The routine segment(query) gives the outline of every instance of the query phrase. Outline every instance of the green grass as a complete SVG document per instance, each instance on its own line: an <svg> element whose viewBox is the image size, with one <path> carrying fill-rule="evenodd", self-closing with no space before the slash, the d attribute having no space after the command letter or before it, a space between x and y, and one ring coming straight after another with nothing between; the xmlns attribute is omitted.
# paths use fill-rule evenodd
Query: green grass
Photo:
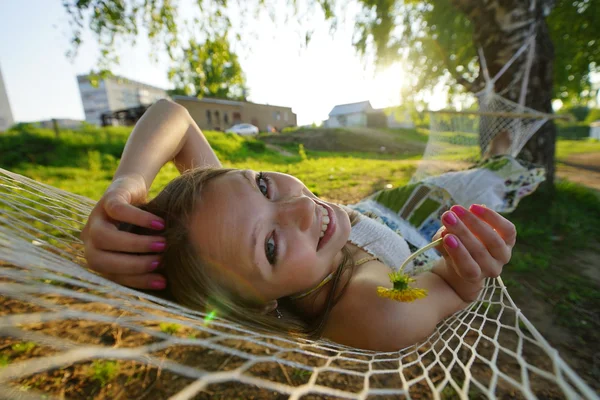
<svg viewBox="0 0 600 400"><path fill-rule="evenodd" d="M592 139L586 139L582 140L558 140L556 147L556 160L563 160L572 154L585 153L596 152L600 152L600 141Z"/></svg>
<svg viewBox="0 0 600 400"><path fill-rule="evenodd" d="M522 286L528 283L529 287L533 287L552 305L561 325L570 329L593 326L594 322L592 315L580 310L592 310L600 308L600 294L594 282L577 270L586 266L577 265L575 261L579 252L596 252L595 258L600 256L597 252L600 244L600 199L589 189L567 181L561 181L556 184L554 194L538 192L524 199L510 218L517 226L518 238L511 262L504 270L503 278L516 284L508 284L508 287L524 294L528 290Z"/></svg>
<svg viewBox="0 0 600 400"><path fill-rule="evenodd" d="M101 360L97 360L92 363L90 371L90 376L92 380L98 382L102 387L104 386L118 375L120 370L119 365L114 361Z"/></svg>
<svg viewBox="0 0 600 400"><path fill-rule="evenodd" d="M36 343L32 342L20 342L22 343L17 343L11 346L11 348L15 353L19 354L26 353L30 351L37 346Z"/></svg>
<svg viewBox="0 0 600 400"><path fill-rule="evenodd" d="M182 327L179 324L175 323L160 323L159 327L162 332L172 335L178 332L179 332Z"/></svg>
<svg viewBox="0 0 600 400"><path fill-rule="evenodd" d="M10 363L10 358L8 355L4 354L0 354L0 369L5 367L9 365Z"/></svg>

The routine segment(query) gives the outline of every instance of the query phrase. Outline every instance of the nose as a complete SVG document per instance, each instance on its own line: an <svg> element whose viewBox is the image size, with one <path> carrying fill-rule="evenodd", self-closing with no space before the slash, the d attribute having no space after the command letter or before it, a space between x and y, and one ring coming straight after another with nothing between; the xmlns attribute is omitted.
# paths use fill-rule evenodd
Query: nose
<svg viewBox="0 0 600 400"><path fill-rule="evenodd" d="M302 195L300 196L290 197L279 202L278 212L279 222L282 225L296 224L301 231L306 231L312 226L314 219L316 205L313 200L306 196Z"/></svg>

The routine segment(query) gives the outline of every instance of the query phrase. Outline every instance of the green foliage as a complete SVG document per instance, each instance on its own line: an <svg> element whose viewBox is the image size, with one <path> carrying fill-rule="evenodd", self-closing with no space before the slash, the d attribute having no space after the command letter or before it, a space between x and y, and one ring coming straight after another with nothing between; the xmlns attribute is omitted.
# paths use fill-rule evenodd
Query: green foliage
<svg viewBox="0 0 600 400"><path fill-rule="evenodd" d="M551 14L546 18L554 46L554 85L555 97L574 102L595 97L596 93L591 87L590 77L594 72L600 72L600 2L588 0L556 0Z"/></svg>
<svg viewBox="0 0 600 400"><path fill-rule="evenodd" d="M207 39L201 44L193 38L189 40L187 47L182 49L182 55L175 61L175 65L168 72L169 79L175 86L172 94L202 97L206 96L211 97L236 100L245 100L247 93L245 79L237 55L231 51L227 35L221 35L211 39Z"/></svg>
<svg viewBox="0 0 600 400"><path fill-rule="evenodd" d="M299 154L302 161L306 161L307 160L307 156L306 152L302 143L300 143L298 147L298 154Z"/></svg>
<svg viewBox="0 0 600 400"><path fill-rule="evenodd" d="M118 364L114 361L101 360L97 360L92 363L90 375L92 380L98 382L102 386L104 386L118 375L120 369Z"/></svg>
<svg viewBox="0 0 600 400"><path fill-rule="evenodd" d="M397 0L360 0L363 10L357 21L357 49L364 53L369 50L368 44L373 42L373 49L381 63L386 63L403 55L407 58L413 78L410 90L430 89L446 79L447 74L468 90L479 73L473 33L473 25L459 7L468 8L472 6L477 10L477 5L470 1L454 2L443 0ZM591 89L590 80L591 73L600 69L600 6L598 2L585 0L579 1L558 0L546 20L555 50L555 97L572 102L594 97L596 93ZM471 18L481 18L484 12L473 12ZM399 23L390 23L390 21L402 21ZM491 43L494 38L486 38Z"/></svg>
<svg viewBox="0 0 600 400"><path fill-rule="evenodd" d="M600 121L600 108L592 108L586 118L585 122L588 123L590 123Z"/></svg>
<svg viewBox="0 0 600 400"><path fill-rule="evenodd" d="M0 354L0 369L9 365L10 363L10 358L8 355L4 354Z"/></svg>
<svg viewBox="0 0 600 400"><path fill-rule="evenodd" d="M451 75L453 81L473 91L472 83L479 74L472 18L481 18L484 12L473 12L469 17L461 12L461 7L480 7L474 0L461 2L442 0L358 0L361 7L355 21L354 45L360 53L374 53L379 63L384 65L397 60L407 61L409 65L407 79L410 83L406 96L415 91L430 90ZM119 40L134 43L142 27L147 30L155 48L161 44L172 60L181 60L176 68L184 68L186 78L180 80L180 89L190 88L191 83L196 94L205 95L205 87L198 77L202 74L195 69L202 65L201 71L208 70L197 56L207 53L211 45L204 46L192 39L184 51L181 42L183 35L176 22L178 2L143 2L133 0L65 0L63 4L71 19L72 41L71 55L75 54L82 41L82 29L87 23L101 49L98 67L103 72L119 62L114 50ZM555 96L567 101L592 98L595 94L590 85L590 75L600 69L600 4L595 0L556 0L546 21L554 46L555 58ZM203 38L211 38L217 43L227 36L228 32L235 31L236 40L253 36L248 33L250 23L234 27L229 16L233 7L229 1L204 2L198 1L197 17L192 20L184 18L184 22L193 24L195 31L201 32ZM284 2L236 2L235 13L242 16L255 15L265 10L272 14L299 14L297 0ZM305 12L321 11L334 30L338 22L337 10L343 9L341 0L306 0ZM310 25L304 24L300 36L308 43L312 34ZM210 93L223 93L211 86ZM216 54L224 54L221 43Z"/></svg>
<svg viewBox="0 0 600 400"><path fill-rule="evenodd" d="M576 106L564 108L561 108L560 113L561 114L568 114L573 116L578 122L582 122L586 120L587 117L590 112L590 108L586 106L582 106L578 105Z"/></svg>
<svg viewBox="0 0 600 400"><path fill-rule="evenodd" d="M22 343L17 343L12 345L11 348L15 353L19 354L26 353L30 351L37 346L36 343L32 342L20 342Z"/></svg>
<svg viewBox="0 0 600 400"><path fill-rule="evenodd" d="M589 124L585 123L557 123L557 135L559 138L575 140L588 138L590 134L590 128Z"/></svg>
<svg viewBox="0 0 600 400"><path fill-rule="evenodd" d="M159 327L162 332L172 335L178 332L179 332L182 327L179 324L175 323L160 323Z"/></svg>

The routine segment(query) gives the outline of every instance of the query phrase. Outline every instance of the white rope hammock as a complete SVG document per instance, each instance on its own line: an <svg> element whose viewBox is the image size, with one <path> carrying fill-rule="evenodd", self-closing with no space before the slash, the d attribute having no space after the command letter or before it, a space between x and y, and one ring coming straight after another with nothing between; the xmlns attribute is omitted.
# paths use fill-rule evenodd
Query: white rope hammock
<svg viewBox="0 0 600 400"><path fill-rule="evenodd" d="M256 332L237 323L188 309L173 303L117 285L81 267L85 265L79 233L94 204L91 200L31 180L0 168L0 337L10 338L9 343L33 343L38 351L32 356L5 361L0 367L0 398L33 399L41 394L32 382L50 382L57 377L55 369L65 368L63 375L87 367L96 360L116 360L117 366L138 371L156 371L155 383L125 393L124 398L144 397L177 399L202 398L342 398L346 399L447 398L542 398L597 399L596 394L568 366L515 305L500 278L489 280L476 302L441 323L426 341L397 352L382 353L350 348L327 341L299 340ZM454 112L432 114L430 139L422 162L413 178L418 179L445 171L437 159L476 160L480 155L478 143L480 135L488 142L499 133L507 132L512 138L509 153L516 156L527 141L550 117L524 106L525 91L521 91L520 105L493 92L493 83L529 46L526 77L531 65L534 39L530 38L493 80L489 77L482 57L482 65L488 86L480 95L480 112L458 115ZM109 332L116 332L117 340L105 340Z"/></svg>
<svg viewBox="0 0 600 400"><path fill-rule="evenodd" d="M94 202L0 169L0 337L9 337L19 342L29 342L44 350L40 355L8 363L0 371L0 393L7 393L9 398L33 398L34 389L21 390L28 381L49 379L56 368L83 368L94 360L115 360L119 363L158 370L174 384L164 386L164 395L157 398L188 399L200 393L218 393L221 398L240 397L300 399L307 395L354 399L365 399L375 395L391 398L447 398L451 394L463 399L480 396L495 398L504 396L530 399L547 396L594 399L596 395L560 357L525 317L513 302L500 279L490 280L476 302L443 322L426 341L398 352L382 353L349 348L326 341L294 340L284 337L259 333L233 322L207 315L115 284L83 268L82 245L78 236ZM102 342L107 330L119 332L134 340L120 344ZM176 327L165 330L165 324Z"/></svg>

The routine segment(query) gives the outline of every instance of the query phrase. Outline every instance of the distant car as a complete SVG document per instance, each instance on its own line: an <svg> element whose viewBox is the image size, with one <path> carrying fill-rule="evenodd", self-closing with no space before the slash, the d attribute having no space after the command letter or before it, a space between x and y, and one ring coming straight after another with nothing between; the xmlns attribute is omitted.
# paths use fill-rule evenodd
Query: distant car
<svg viewBox="0 0 600 400"><path fill-rule="evenodd" d="M235 133L239 135L245 136L256 135L259 133L259 128L251 124L236 124L228 129L225 133Z"/></svg>

